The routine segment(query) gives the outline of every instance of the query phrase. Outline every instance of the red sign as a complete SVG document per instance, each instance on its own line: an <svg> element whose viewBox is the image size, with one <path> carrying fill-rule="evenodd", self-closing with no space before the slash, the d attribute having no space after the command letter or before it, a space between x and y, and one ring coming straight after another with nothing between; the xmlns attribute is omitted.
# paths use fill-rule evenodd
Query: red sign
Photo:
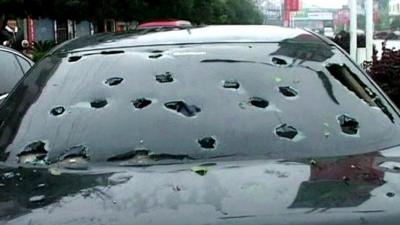
<svg viewBox="0 0 400 225"><path fill-rule="evenodd" d="M339 24L349 24L350 20L350 13L348 8L343 8L345 9L340 9L337 14L336 17L336 22Z"/></svg>
<svg viewBox="0 0 400 225"><path fill-rule="evenodd" d="M300 7L299 0L285 0L284 3L286 12L287 11L299 11L300 9Z"/></svg>
<svg viewBox="0 0 400 225"><path fill-rule="evenodd" d="M31 43L35 41L35 35L34 22L32 18L30 17L28 17L27 20L27 29L28 37L28 41Z"/></svg>

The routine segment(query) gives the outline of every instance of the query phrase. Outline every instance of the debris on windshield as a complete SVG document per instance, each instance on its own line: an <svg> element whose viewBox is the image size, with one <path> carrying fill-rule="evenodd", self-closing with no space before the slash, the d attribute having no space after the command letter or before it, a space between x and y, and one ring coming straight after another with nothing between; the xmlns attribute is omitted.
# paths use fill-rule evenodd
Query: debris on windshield
<svg viewBox="0 0 400 225"><path fill-rule="evenodd" d="M41 141L37 141L32 143L25 147L25 149L17 155L19 164L20 163L25 164L42 165L46 165L47 163L47 159L46 159L48 151L46 148L46 144L45 143Z"/></svg>
<svg viewBox="0 0 400 225"><path fill-rule="evenodd" d="M182 190L182 188L178 185L174 185L172 188L172 189L174 192L178 192Z"/></svg>
<svg viewBox="0 0 400 225"><path fill-rule="evenodd" d="M74 62L78 61L83 57L81 56L72 56L68 58L68 62Z"/></svg>
<svg viewBox="0 0 400 225"><path fill-rule="evenodd" d="M56 163L61 168L73 170L86 170L90 167L89 166L88 158L83 156L72 156Z"/></svg>
<svg viewBox="0 0 400 225"><path fill-rule="evenodd" d="M62 115L65 111L65 108L61 106L59 106L54 108L53 108L50 113L54 116L58 116Z"/></svg>
<svg viewBox="0 0 400 225"><path fill-rule="evenodd" d="M358 121L355 119L347 115L342 115L338 117L338 120L343 133L351 135L355 135L358 133L359 125Z"/></svg>
<svg viewBox="0 0 400 225"><path fill-rule="evenodd" d="M236 80L228 80L224 81L224 83L223 87L225 88L232 89L239 89L240 85L238 81Z"/></svg>
<svg viewBox="0 0 400 225"><path fill-rule="evenodd" d="M275 77L275 81L276 83L280 83L284 80L280 77Z"/></svg>
<svg viewBox="0 0 400 225"><path fill-rule="evenodd" d="M42 183L43 184L39 184L38 183L37 188L42 188L46 187L46 184Z"/></svg>
<svg viewBox="0 0 400 225"><path fill-rule="evenodd" d="M110 86L115 86L121 84L124 79L120 77L113 77L108 79L105 81L105 85L106 84Z"/></svg>
<svg viewBox="0 0 400 225"><path fill-rule="evenodd" d="M43 195L39 195L37 196L33 196L29 198L29 202L34 203L40 202L44 200L45 198L45 196Z"/></svg>
<svg viewBox="0 0 400 225"><path fill-rule="evenodd" d="M270 103L266 100L262 98L258 97L251 97L249 101L250 104L256 107L261 108L267 108L269 104Z"/></svg>
<svg viewBox="0 0 400 225"><path fill-rule="evenodd" d="M101 108L105 107L108 103L107 100L103 99L97 99L99 100L95 100L90 103L91 107L94 108L98 109Z"/></svg>
<svg viewBox="0 0 400 225"><path fill-rule="evenodd" d="M132 102L132 103L136 109L142 109L148 106L152 103L152 101L145 98L140 98L138 99L137 99L133 101Z"/></svg>
<svg viewBox="0 0 400 225"><path fill-rule="evenodd" d="M2 178L5 179L11 179L15 177L15 173L13 172L7 172L3 174Z"/></svg>
<svg viewBox="0 0 400 225"><path fill-rule="evenodd" d="M294 127L290 126L286 125L288 124L284 124L280 126L275 130L275 131L277 135L283 138L292 139L293 139L297 136L298 132Z"/></svg>
<svg viewBox="0 0 400 225"><path fill-rule="evenodd" d="M350 178L346 176L343 176L342 178L343 182L347 185L349 185L350 181Z"/></svg>
<svg viewBox="0 0 400 225"><path fill-rule="evenodd" d="M279 87L279 90L284 96L289 97L295 97L299 94L298 93L296 90L289 86L281 86L283 87Z"/></svg>
<svg viewBox="0 0 400 225"><path fill-rule="evenodd" d="M60 176L62 173L59 169L54 167L50 167L48 170L51 175L56 176Z"/></svg>
<svg viewBox="0 0 400 225"><path fill-rule="evenodd" d="M324 124L324 135L327 139L331 134L329 130L329 126L330 127L328 123L324 123L323 126Z"/></svg>
<svg viewBox="0 0 400 225"><path fill-rule="evenodd" d="M315 159L311 159L309 163L310 163L311 166L317 166L317 161Z"/></svg>
<svg viewBox="0 0 400 225"><path fill-rule="evenodd" d="M174 80L171 73L170 72L166 72L165 74L156 75L155 77L158 82L161 83L169 83L174 81Z"/></svg>
<svg viewBox="0 0 400 225"><path fill-rule="evenodd" d="M206 167L196 166L198 167L193 167L192 166L191 171L196 173L201 176L203 176L207 174L208 170L208 168Z"/></svg>
<svg viewBox="0 0 400 225"><path fill-rule="evenodd" d="M211 137L204 137L206 138L199 139L198 142L202 148L207 149L215 149L216 147L216 142L215 138Z"/></svg>
<svg viewBox="0 0 400 225"><path fill-rule="evenodd" d="M182 101L174 101L166 103L165 102L165 107L171 110L173 110L187 117L192 117L201 112L201 109L195 105L189 105Z"/></svg>

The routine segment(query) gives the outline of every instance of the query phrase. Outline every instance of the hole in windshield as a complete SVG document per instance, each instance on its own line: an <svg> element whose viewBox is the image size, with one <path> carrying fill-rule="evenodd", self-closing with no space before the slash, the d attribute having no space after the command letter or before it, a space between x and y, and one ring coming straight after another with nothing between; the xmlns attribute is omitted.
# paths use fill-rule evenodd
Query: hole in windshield
<svg viewBox="0 0 400 225"><path fill-rule="evenodd" d="M70 58L69 56L68 62L74 62L78 61L83 57L81 56L71 56Z"/></svg>
<svg viewBox="0 0 400 225"><path fill-rule="evenodd" d="M298 93L297 92L296 90L288 86L284 86L286 87L279 87L279 91L285 96L288 97L296 97Z"/></svg>
<svg viewBox="0 0 400 225"><path fill-rule="evenodd" d="M388 117L394 123L394 117L389 111L387 107L383 104L382 100L370 89L345 65L331 64L326 67L333 77L339 81L345 87L352 92L359 98L364 101L368 104L373 107L379 107Z"/></svg>
<svg viewBox="0 0 400 225"><path fill-rule="evenodd" d="M359 78L354 74L350 71L348 67L336 64L332 64L326 67L333 77L336 79L343 85L358 96L358 97L366 102L371 106L376 106L376 105L373 99L373 98L377 96L369 90L365 84L363 84Z"/></svg>
<svg viewBox="0 0 400 225"><path fill-rule="evenodd" d="M48 151L46 148L46 143L45 143L41 141L37 141L30 144L26 146L24 150L17 155L18 159L18 162L23 164L44 165L46 164L46 159Z"/></svg>
<svg viewBox="0 0 400 225"><path fill-rule="evenodd" d="M98 109L99 108L103 108L103 107L107 106L108 103L107 100L103 99L98 99L100 100L95 100L90 103L91 107L94 108Z"/></svg>
<svg viewBox="0 0 400 225"><path fill-rule="evenodd" d="M206 137L204 138L203 138L199 140L198 141L198 142L202 148L207 149L215 149L216 147L216 140L212 137Z"/></svg>
<svg viewBox="0 0 400 225"><path fill-rule="evenodd" d="M65 111L65 108L61 106L59 106L54 108L53 108L50 113L54 116L58 116L62 115Z"/></svg>
<svg viewBox="0 0 400 225"><path fill-rule="evenodd" d="M105 85L106 84L110 86L115 86L121 84L124 79L119 77L113 77L108 79L105 81Z"/></svg>
<svg viewBox="0 0 400 225"><path fill-rule="evenodd" d="M287 64L286 60L280 58L274 57L272 59L272 63L276 65L287 65L288 63Z"/></svg>
<svg viewBox="0 0 400 225"><path fill-rule="evenodd" d="M254 106L260 108L267 108L269 106L269 102L266 100L262 98L258 97L252 97L251 99L250 97L249 103Z"/></svg>
<svg viewBox="0 0 400 225"><path fill-rule="evenodd" d="M286 124L284 124L275 129L276 134L280 137L288 139L294 139L298 134L298 133L297 129L293 127Z"/></svg>
<svg viewBox="0 0 400 225"><path fill-rule="evenodd" d="M199 113L201 110L200 108L194 105L189 105L182 101L173 101L171 102L165 103L165 107L171 110L173 110L187 117L192 117Z"/></svg>
<svg viewBox="0 0 400 225"><path fill-rule="evenodd" d="M225 82L224 80L224 84L223 87L229 89L239 89L240 85L238 81L236 80L226 80Z"/></svg>
<svg viewBox="0 0 400 225"><path fill-rule="evenodd" d="M137 99L133 101L132 102L132 103L136 109L142 109L148 106L152 103L152 101L144 98L139 98L141 99Z"/></svg>
<svg viewBox="0 0 400 225"><path fill-rule="evenodd" d="M355 119L347 115L340 115L338 119L342 132L350 135L354 135L358 133L359 126L359 122Z"/></svg>
<svg viewBox="0 0 400 225"><path fill-rule="evenodd" d="M85 159L89 159L89 155L86 147L82 145L78 145L80 146L76 146L72 147L65 151L57 157L57 160L60 161L65 160L71 158L77 157L81 157Z"/></svg>
<svg viewBox="0 0 400 225"><path fill-rule="evenodd" d="M157 75L155 76L157 81L160 83L169 83L174 81L174 80L171 73L169 72L167 72L164 74Z"/></svg>
<svg viewBox="0 0 400 225"><path fill-rule="evenodd" d="M152 54L154 55L150 55L149 58L152 59L157 59L163 56L162 54Z"/></svg>

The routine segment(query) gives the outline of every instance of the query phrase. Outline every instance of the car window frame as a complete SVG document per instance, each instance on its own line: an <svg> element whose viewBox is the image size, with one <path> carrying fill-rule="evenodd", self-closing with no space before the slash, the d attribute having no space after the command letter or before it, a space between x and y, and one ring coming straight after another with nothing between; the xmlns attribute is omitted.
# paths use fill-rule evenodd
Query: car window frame
<svg viewBox="0 0 400 225"><path fill-rule="evenodd" d="M9 92L0 93L0 105L2 104L12 91L19 82L24 78L28 71L32 68L34 64L33 61L32 61L22 54L12 49L4 48L0 47L0 52L3 52L7 54L7 53L13 56L14 59L16 60L19 67L20 71L22 74L22 75L19 81L11 88ZM25 61L29 64L30 68L26 71L24 71L23 67L21 64L20 60L24 60Z"/></svg>

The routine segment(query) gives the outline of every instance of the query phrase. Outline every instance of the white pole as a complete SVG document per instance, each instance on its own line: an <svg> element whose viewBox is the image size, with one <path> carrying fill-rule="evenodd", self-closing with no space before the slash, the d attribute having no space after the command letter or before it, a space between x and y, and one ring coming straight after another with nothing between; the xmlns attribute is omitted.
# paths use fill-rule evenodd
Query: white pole
<svg viewBox="0 0 400 225"><path fill-rule="evenodd" d="M356 60L357 56L357 0L349 0L350 10L350 54L353 60Z"/></svg>
<svg viewBox="0 0 400 225"><path fill-rule="evenodd" d="M367 61L371 61L372 60L373 50L373 34L374 30L373 17L373 0L366 0L366 59Z"/></svg>

